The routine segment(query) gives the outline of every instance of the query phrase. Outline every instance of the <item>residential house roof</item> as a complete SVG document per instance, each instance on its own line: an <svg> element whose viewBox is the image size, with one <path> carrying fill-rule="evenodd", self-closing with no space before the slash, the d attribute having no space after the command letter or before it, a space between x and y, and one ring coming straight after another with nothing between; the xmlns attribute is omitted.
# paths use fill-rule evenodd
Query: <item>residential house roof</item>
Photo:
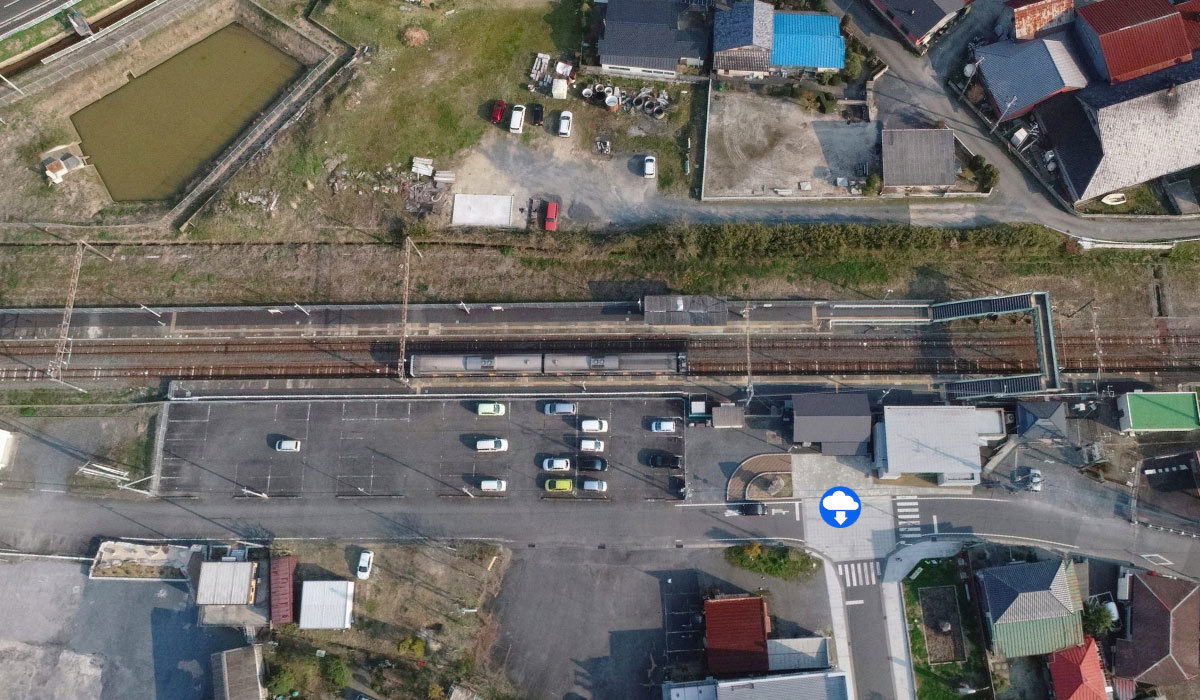
<svg viewBox="0 0 1200 700"><path fill-rule="evenodd" d="M770 63L776 66L836 69L844 69L846 49L837 18L826 14L776 12L774 16L774 36Z"/></svg>
<svg viewBox="0 0 1200 700"><path fill-rule="evenodd" d="M708 679L701 681L676 683L670 682L664 683L662 690L662 700L847 700L849 693L845 673L841 671L826 671L775 675L754 678L723 680Z"/></svg>
<svg viewBox="0 0 1200 700"><path fill-rule="evenodd" d="M842 392L838 393L818 393L796 394L792 395L793 415L793 434L792 439L794 443L820 443L822 453L828 455L868 455L871 432L872 419L868 396L863 393Z"/></svg>
<svg viewBox="0 0 1200 700"><path fill-rule="evenodd" d="M898 20L902 22L908 33L919 38L926 36L948 16L960 11L967 3L963 0L879 0Z"/></svg>
<svg viewBox="0 0 1200 700"><path fill-rule="evenodd" d="M774 8L767 3L756 0L745 0L734 3L729 9L718 12L714 17L713 40L713 53L730 49L752 46L770 50L773 44L774 24Z"/></svg>
<svg viewBox="0 0 1200 700"><path fill-rule="evenodd" d="M1034 112L1053 146L1073 201L1083 201L1200 164L1200 139L1195 138L1194 124L1200 122L1200 61L1193 60L1126 82L1113 85L1098 83L1068 95L1057 96L1036 107Z"/></svg>
<svg viewBox="0 0 1200 700"><path fill-rule="evenodd" d="M1068 558L988 568L978 573L984 608L995 651L1008 658L1047 654L1084 643L1081 622L1082 603L1073 564Z"/></svg>
<svg viewBox="0 0 1200 700"><path fill-rule="evenodd" d="M1093 4L1078 8L1077 17L1098 35L1105 64L1111 80L1117 82L1133 79L1180 62L1191 60L1192 49L1182 17L1168 0L1102 0Z"/></svg>
<svg viewBox="0 0 1200 700"><path fill-rule="evenodd" d="M1084 636L1084 644L1058 651L1051 655L1048 663L1056 700L1110 700L1106 688L1107 683L1096 640L1090 636Z"/></svg>
<svg viewBox="0 0 1200 700"><path fill-rule="evenodd" d="M765 599L760 596L740 595L709 598L704 603L706 649L706 657L709 672L715 674L733 674L765 672L769 670L767 640L770 630L770 623Z"/></svg>
<svg viewBox="0 0 1200 700"><path fill-rule="evenodd" d="M1157 685L1170 685L1185 682L1200 674L1200 587L1187 581L1143 574L1133 576L1128 607L1129 639L1117 639L1114 668L1116 675L1139 682Z"/></svg>
<svg viewBox="0 0 1200 700"><path fill-rule="evenodd" d="M214 699L219 700L263 700L266 696L266 690L262 684L263 669L262 646L257 644L212 654L210 658L213 670Z"/></svg>
<svg viewBox="0 0 1200 700"><path fill-rule="evenodd" d="M195 596L197 605L247 605L254 602L254 579L257 566L256 562L238 561L223 562L202 562Z"/></svg>
<svg viewBox="0 0 1200 700"><path fill-rule="evenodd" d="M302 585L299 618L299 629L347 629L351 626L354 592L354 582L343 580L327 580L323 581L304 581Z"/></svg>
<svg viewBox="0 0 1200 700"><path fill-rule="evenodd" d="M1020 116L1037 104L1057 94L1086 87L1088 80L1074 52L1070 36L1067 32L1059 32L1044 38L1021 42L1003 41L976 49L977 64L987 88L998 110L1002 111L1006 119Z"/></svg>
<svg viewBox="0 0 1200 700"><path fill-rule="evenodd" d="M1031 401L1020 401L1017 406L1017 412L1018 432L1027 439L1067 439L1066 404L1061 401Z"/></svg>
<svg viewBox="0 0 1200 700"><path fill-rule="evenodd" d="M886 463L883 470L888 475L929 473L955 475L960 479L981 472L982 460L979 441L980 427L976 408L971 406L886 406L884 410L882 429L876 428L875 456L878 463L882 454Z"/></svg>
<svg viewBox="0 0 1200 700"><path fill-rule="evenodd" d="M674 71L683 57L701 60L707 58L711 37L708 31L697 28L680 28L680 15L684 8L674 0L609 0L605 12L604 35L597 44L602 64L623 65L658 70Z"/></svg>
<svg viewBox="0 0 1200 700"><path fill-rule="evenodd" d="M954 148L954 133L949 129L892 129L884 128L882 134L882 152L883 184L890 187L923 186L948 186L955 183L957 176L957 167Z"/></svg>

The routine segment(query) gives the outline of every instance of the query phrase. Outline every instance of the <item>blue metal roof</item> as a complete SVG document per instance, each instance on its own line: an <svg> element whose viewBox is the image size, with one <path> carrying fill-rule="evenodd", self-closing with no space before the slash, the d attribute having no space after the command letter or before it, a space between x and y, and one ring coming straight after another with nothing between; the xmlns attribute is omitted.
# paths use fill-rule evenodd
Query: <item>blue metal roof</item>
<svg viewBox="0 0 1200 700"><path fill-rule="evenodd" d="M845 64L845 42L840 33L838 20L832 15L776 12L774 18L774 35L771 61L773 65L780 66L843 69Z"/></svg>

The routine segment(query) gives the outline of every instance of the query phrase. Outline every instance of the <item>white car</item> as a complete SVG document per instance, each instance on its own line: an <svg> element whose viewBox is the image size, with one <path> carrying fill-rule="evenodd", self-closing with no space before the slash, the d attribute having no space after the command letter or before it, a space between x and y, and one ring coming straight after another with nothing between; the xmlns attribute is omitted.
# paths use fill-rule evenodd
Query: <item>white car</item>
<svg viewBox="0 0 1200 700"><path fill-rule="evenodd" d="M275 444L274 449L279 452L299 452L301 448L301 441L293 439L280 439Z"/></svg>
<svg viewBox="0 0 1200 700"><path fill-rule="evenodd" d="M373 565L373 552L370 550L364 550L360 555L356 571L356 576L358 579L365 580L369 578Z"/></svg>
<svg viewBox="0 0 1200 700"><path fill-rule="evenodd" d="M544 458L542 465L542 469L545 471L569 471L571 467L570 458Z"/></svg>
<svg viewBox="0 0 1200 700"><path fill-rule="evenodd" d="M643 174L645 178L655 178L657 170L655 157L651 155L647 155L644 160L643 169Z"/></svg>
<svg viewBox="0 0 1200 700"><path fill-rule="evenodd" d="M658 420L651 423L651 431L655 433L676 433L676 425L674 420Z"/></svg>
<svg viewBox="0 0 1200 700"><path fill-rule="evenodd" d="M502 452L508 450L508 440L499 438L487 438L476 441L476 451L481 452Z"/></svg>
<svg viewBox="0 0 1200 700"><path fill-rule="evenodd" d="M608 431L608 421L601 419L588 419L581 422L581 430L585 433L604 433Z"/></svg>
<svg viewBox="0 0 1200 700"><path fill-rule="evenodd" d="M572 112L564 109L561 113L558 125L557 135L561 137L569 137L570 135L573 118Z"/></svg>
<svg viewBox="0 0 1200 700"><path fill-rule="evenodd" d="M575 415L577 412L577 404L566 402L550 402L545 405L544 412L547 415Z"/></svg>
<svg viewBox="0 0 1200 700"><path fill-rule="evenodd" d="M478 416L504 416L506 413L506 408L503 403L495 402L480 402L477 406L476 411Z"/></svg>
<svg viewBox="0 0 1200 700"><path fill-rule="evenodd" d="M580 442L580 450L584 452L594 452L596 453L603 452L605 445L603 441L594 439L582 439Z"/></svg>
<svg viewBox="0 0 1200 700"><path fill-rule="evenodd" d="M607 492L607 485L606 481L593 479L587 479L582 482L582 489L585 491L592 491L602 493Z"/></svg>
<svg viewBox="0 0 1200 700"><path fill-rule="evenodd" d="M480 486L481 491L488 492L506 492L507 482L501 479L485 479L481 481Z"/></svg>
<svg viewBox="0 0 1200 700"><path fill-rule="evenodd" d="M523 126L526 108L522 105L513 105L511 111L509 129L510 133L521 134L523 130Z"/></svg>

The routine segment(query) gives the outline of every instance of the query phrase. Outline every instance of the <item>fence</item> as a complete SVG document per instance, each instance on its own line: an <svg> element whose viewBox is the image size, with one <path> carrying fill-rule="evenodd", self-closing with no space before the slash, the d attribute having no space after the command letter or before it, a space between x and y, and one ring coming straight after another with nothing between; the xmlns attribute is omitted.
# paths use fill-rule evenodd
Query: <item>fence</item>
<svg viewBox="0 0 1200 700"><path fill-rule="evenodd" d="M32 27L81 2L83 0L68 0L42 13L31 18L19 25L0 34L0 41Z"/></svg>

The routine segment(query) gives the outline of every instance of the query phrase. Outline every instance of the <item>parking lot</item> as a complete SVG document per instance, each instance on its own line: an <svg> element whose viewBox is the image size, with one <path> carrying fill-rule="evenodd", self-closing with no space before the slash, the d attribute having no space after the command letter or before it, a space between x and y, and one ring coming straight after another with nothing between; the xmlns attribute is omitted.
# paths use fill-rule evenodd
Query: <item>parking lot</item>
<svg viewBox="0 0 1200 700"><path fill-rule="evenodd" d="M459 399L186 403L171 404L168 409L157 488L160 495L228 494L232 496L308 497L337 496L496 498L530 501L545 498L586 499L622 502L682 497L682 472L648 466L654 453L683 454L682 402L659 398L617 399L571 399L578 407L577 415L549 416L542 411L549 400L505 400L506 416L479 416L475 410L481 399ZM484 452L476 450L477 441L498 437L507 441L506 451ZM650 424L659 418L676 418L676 434L651 433ZM608 463L605 472L579 470L580 457L600 457ZM569 471L549 472L541 468L544 459L561 457L571 460ZM601 418L609 423L605 433L583 434L581 421ZM581 454L581 439L601 439L605 449L596 454ZM569 491L548 494L545 487L548 479L569 479ZM274 446L282 439L300 440L300 452L280 452ZM482 481L505 480L505 492L481 492ZM600 479L608 485L605 492L583 491L585 479Z"/></svg>

